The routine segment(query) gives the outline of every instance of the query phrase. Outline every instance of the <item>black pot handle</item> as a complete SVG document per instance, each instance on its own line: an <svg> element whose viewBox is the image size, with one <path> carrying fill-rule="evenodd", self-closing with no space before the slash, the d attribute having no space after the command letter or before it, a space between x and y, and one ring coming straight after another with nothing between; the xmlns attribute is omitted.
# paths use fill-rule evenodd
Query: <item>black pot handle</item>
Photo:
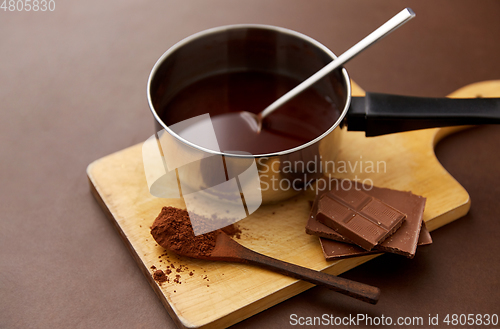
<svg viewBox="0 0 500 329"><path fill-rule="evenodd" d="M347 114L347 126L350 131L365 131L367 137L413 130L450 126L486 124L500 124L500 98L477 98L463 99L441 98L427 98L403 96L375 93L366 93L366 97L353 97L350 108Z"/></svg>

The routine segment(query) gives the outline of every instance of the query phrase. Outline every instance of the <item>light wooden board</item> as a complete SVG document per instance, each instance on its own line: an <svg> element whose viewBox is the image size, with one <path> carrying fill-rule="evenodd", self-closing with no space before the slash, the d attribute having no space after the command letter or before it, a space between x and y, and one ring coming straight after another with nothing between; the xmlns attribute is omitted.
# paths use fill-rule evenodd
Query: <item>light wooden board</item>
<svg viewBox="0 0 500 329"><path fill-rule="evenodd" d="M140 267L172 317L180 327L193 328L217 328L226 327L238 322L312 287L312 285L252 266L228 263L203 261L177 257L172 253L162 256L164 249L156 245L149 232L149 228L163 206L169 205L184 208L183 202L154 198L148 191L143 168L141 148L141 143L95 161L88 166L87 172L92 192L115 226ZM387 170L376 173L362 172L358 169L348 174L336 173L336 177L353 179L355 175L362 180L371 178L376 186L410 191L427 198L424 218L429 229L433 230L466 214L470 206L469 196L464 189L440 164L434 155L434 147L438 140L457 129L433 129L396 134L366 139L363 132L344 132L339 160L350 161L385 161ZM249 217L239 222L244 234L238 242L260 253L299 265L337 275L378 256L373 255L337 261L325 261L317 238L306 234L304 229L307 219L311 194L303 193L298 196L280 204L263 206ZM454 92L450 97L500 97L500 81L490 81L471 85ZM183 264L190 270L180 273L182 283L164 283L160 286L153 280L151 266L165 270L167 258L177 266ZM363 95L363 91L353 83L353 95Z"/></svg>

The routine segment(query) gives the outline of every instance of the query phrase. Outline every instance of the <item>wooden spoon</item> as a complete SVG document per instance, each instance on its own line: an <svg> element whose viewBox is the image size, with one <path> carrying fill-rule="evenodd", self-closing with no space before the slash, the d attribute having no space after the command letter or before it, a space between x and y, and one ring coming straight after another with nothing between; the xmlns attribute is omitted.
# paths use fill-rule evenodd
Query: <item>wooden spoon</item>
<svg viewBox="0 0 500 329"><path fill-rule="evenodd" d="M323 286L338 292L372 304L377 304L380 294L380 289L372 286L342 278L306 268L269 257L253 251L241 245L232 239L221 230L217 231L216 244L210 255L204 256L195 253L183 252L176 250L171 250L178 254L194 258L211 260L243 263L256 265L294 278L299 279L318 285Z"/></svg>

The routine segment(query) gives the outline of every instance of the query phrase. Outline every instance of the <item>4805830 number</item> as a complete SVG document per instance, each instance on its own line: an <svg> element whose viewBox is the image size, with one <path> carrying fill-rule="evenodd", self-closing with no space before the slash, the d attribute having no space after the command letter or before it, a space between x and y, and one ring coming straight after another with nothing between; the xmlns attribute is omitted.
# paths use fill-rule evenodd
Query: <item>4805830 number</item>
<svg viewBox="0 0 500 329"><path fill-rule="evenodd" d="M496 326L499 322L499 318L497 314L491 314L493 315L487 314L452 314L447 314L443 321L446 325L459 326L457 325L463 326L467 325L472 326L480 326L484 325L488 326L492 324L492 325Z"/></svg>
<svg viewBox="0 0 500 329"><path fill-rule="evenodd" d="M7 11L33 11L37 12L39 11L43 12L48 11L55 11L55 7L56 5L54 0L3 0L2 5L1 3L0 9Z"/></svg>

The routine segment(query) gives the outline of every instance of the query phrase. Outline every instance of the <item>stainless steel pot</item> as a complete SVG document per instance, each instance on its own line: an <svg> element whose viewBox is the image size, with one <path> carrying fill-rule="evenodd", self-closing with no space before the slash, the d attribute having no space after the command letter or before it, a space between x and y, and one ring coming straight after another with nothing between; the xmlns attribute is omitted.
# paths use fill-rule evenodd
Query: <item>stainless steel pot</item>
<svg viewBox="0 0 500 329"><path fill-rule="evenodd" d="M284 173L281 169L286 162L307 164L312 161L335 161L342 131L337 127L347 124L349 130L360 130L371 136L401 131L451 125L490 123L500 123L500 101L496 99L452 100L448 99L428 99L366 93L367 97L351 99L351 89L349 76L344 68L336 70L313 86L317 93L332 100L341 113L337 120L321 135L309 142L292 149L265 154L227 154L184 139L162 120L166 106L179 91L198 80L220 73L257 70L279 74L303 81L335 58L334 54L318 41L295 31L267 25L231 25L210 29L193 35L174 45L162 55L152 69L147 86L149 106L155 118L157 131L164 129L167 135L178 144L175 148L178 155L184 153L199 153L198 158L204 161L191 169L184 179L196 176L189 186L196 185L203 181L201 189L216 184L220 179L213 179L216 171L207 159L211 155L221 156L229 168L240 168L234 172L241 172L256 160L260 180L263 203L276 202L293 196L312 180L320 176L322 172L298 165L299 170Z"/></svg>
<svg viewBox="0 0 500 329"><path fill-rule="evenodd" d="M188 37L170 48L157 62L151 72L148 83L148 99L151 110L156 120L157 131L163 129L187 147L209 154L216 154L224 156L226 163L230 162L236 167L247 167L249 158L255 159L260 177L263 203L276 202L293 196L310 180L322 174L302 170L291 173L282 173L280 169L284 161L306 161L321 157L325 160L335 158L337 146L340 140L340 131L336 129L341 123L349 107L351 95L350 79L345 69L337 70L312 87L320 94L333 100L341 111L340 117L319 137L301 146L280 152L252 155L246 154L238 155L215 151L192 143L182 138L161 119L164 115L161 111L178 92L195 81L219 73L253 70L265 71L287 76L300 81L305 79L335 58L334 54L322 44L298 32L278 27L262 25L230 25L207 30ZM210 169L202 168L206 172L203 176L208 177L212 175Z"/></svg>

